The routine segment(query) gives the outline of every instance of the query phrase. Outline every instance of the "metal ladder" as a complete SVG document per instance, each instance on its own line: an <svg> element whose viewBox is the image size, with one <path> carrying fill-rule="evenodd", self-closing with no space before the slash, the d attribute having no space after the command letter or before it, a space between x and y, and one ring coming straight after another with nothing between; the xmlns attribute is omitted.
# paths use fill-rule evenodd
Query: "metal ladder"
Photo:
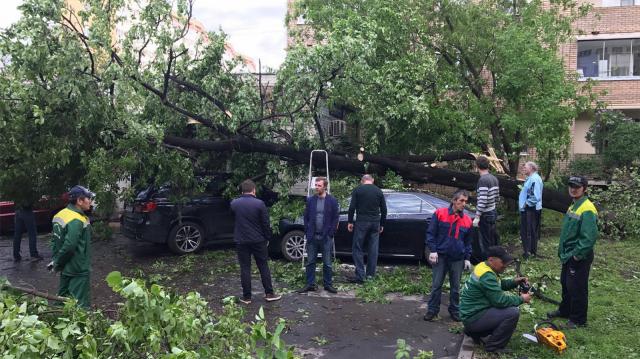
<svg viewBox="0 0 640 359"><path fill-rule="evenodd" d="M312 150L310 154L309 165L308 177L307 188L307 199L311 196L312 186L316 185L313 175L313 159L314 153L324 154L325 160L325 164L326 178L328 183L327 190L327 194L330 194L330 182L328 161L329 159L327 150ZM302 265L303 270L305 266L305 258L308 257L306 249L306 245L307 239L305 230L305 234L303 240ZM335 261L335 239L332 244L333 244L333 258ZM322 256L321 252L319 255Z"/></svg>

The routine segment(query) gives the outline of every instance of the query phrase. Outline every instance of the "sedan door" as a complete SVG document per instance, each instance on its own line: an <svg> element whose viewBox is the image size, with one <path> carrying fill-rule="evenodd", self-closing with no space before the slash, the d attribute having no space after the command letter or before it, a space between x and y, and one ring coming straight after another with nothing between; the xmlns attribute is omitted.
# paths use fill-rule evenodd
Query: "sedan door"
<svg viewBox="0 0 640 359"><path fill-rule="evenodd" d="M388 212L386 224L380 239L380 254L389 256L400 257L421 257L422 251L428 221L433 210L432 206L415 195L410 193L391 193L386 196Z"/></svg>

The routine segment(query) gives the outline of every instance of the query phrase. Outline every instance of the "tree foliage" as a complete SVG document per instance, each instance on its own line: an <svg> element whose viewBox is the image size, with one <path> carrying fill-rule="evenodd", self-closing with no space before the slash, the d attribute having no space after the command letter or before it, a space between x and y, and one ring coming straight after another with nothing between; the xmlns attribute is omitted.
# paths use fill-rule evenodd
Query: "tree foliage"
<svg viewBox="0 0 640 359"><path fill-rule="evenodd" d="M571 23L589 9L572 1L538 1L451 1L445 0L397 1L363 0L353 1L331 0L302 0L297 2L297 15L303 16L308 27L295 36L313 38L317 46L298 48L288 56L283 71L315 70L300 64L317 63L332 67L338 74L324 94L331 100L355 109L348 120L355 125L363 125L363 138L368 148L384 153L438 153L454 149L477 151L493 146L505 161L504 166L512 176L516 172L519 152L528 147L535 147L540 154L557 158L565 152L570 142L570 123L580 111L590 105L590 94L582 94L573 76L565 72L558 50L572 35ZM317 73L330 72L324 69L315 69Z"/></svg>
<svg viewBox="0 0 640 359"><path fill-rule="evenodd" d="M279 337L285 327L284 321L280 320L272 331L268 329L262 308L252 323L243 322L243 310L236 305L233 297L226 298L222 314L214 314L204 299L196 292L178 295L156 284L148 286L144 281L122 277L119 272L111 272L107 278L110 287L124 299L113 320L100 311L86 311L78 307L72 299L63 306L51 308L45 300L29 300L4 290L5 278L0 278L0 318L3 324L0 330L0 348L4 358L40 358L49 357L72 358L152 358L192 359L199 358L235 358L239 359L258 358L293 358L293 351Z"/></svg>
<svg viewBox="0 0 640 359"><path fill-rule="evenodd" d="M627 167L640 164L640 143L637 138L640 138L640 124L626 117L622 112L618 111L605 110L596 114L596 117L587 134L586 139L593 145L597 152L602 154L606 165L608 168Z"/></svg>

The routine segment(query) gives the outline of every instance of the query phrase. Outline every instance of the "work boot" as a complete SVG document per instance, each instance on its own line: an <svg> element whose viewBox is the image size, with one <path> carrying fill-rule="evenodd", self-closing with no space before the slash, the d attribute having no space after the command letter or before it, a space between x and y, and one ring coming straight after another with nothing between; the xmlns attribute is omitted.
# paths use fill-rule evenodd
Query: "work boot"
<svg viewBox="0 0 640 359"><path fill-rule="evenodd" d="M424 315L423 319L426 321L433 321L433 320L437 315L437 313L434 313L428 312Z"/></svg>
<svg viewBox="0 0 640 359"><path fill-rule="evenodd" d="M305 293L311 291L316 291L316 289L317 289L315 285L306 285L305 287L297 291L297 293L301 293L299 294Z"/></svg>
<svg viewBox="0 0 640 359"><path fill-rule="evenodd" d="M238 297L238 302L239 302L247 305L252 303L251 297L240 297L239 299Z"/></svg>
<svg viewBox="0 0 640 359"><path fill-rule="evenodd" d="M549 319L558 318L558 317L562 318L566 318L567 317L563 315L560 310L554 310L556 311L547 312L547 318Z"/></svg>
<svg viewBox="0 0 640 359"><path fill-rule="evenodd" d="M570 330L575 329L586 326L586 324L578 324L572 321L573 320L569 320L563 325L561 325L561 329L566 329Z"/></svg>
<svg viewBox="0 0 640 359"><path fill-rule="evenodd" d="M324 286L325 291L326 291L333 294L337 294L337 289L336 289L332 286L330 285L326 285L328 286Z"/></svg>
<svg viewBox="0 0 640 359"><path fill-rule="evenodd" d="M460 317L458 313L450 313L450 318L454 321L456 322L460 322L461 321Z"/></svg>
<svg viewBox="0 0 640 359"><path fill-rule="evenodd" d="M34 262L36 262L44 259L45 258L38 254L37 254L33 256L31 256L31 260Z"/></svg>

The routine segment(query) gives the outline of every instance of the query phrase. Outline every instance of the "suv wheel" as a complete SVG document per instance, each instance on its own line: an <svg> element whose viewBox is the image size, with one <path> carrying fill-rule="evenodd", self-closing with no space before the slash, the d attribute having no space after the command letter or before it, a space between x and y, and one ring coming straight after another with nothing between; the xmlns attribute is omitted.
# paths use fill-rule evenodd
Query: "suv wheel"
<svg viewBox="0 0 640 359"><path fill-rule="evenodd" d="M184 254L196 252L202 245L204 241L204 230L199 224L192 222L184 221L186 222L179 223L174 226L169 236L168 243L169 248L174 252L178 254Z"/></svg>
<svg viewBox="0 0 640 359"><path fill-rule="evenodd" d="M286 260L291 261L299 261L302 259L304 246L304 232L299 230L294 230L289 232L284 235L281 241L281 250L282 254Z"/></svg>

